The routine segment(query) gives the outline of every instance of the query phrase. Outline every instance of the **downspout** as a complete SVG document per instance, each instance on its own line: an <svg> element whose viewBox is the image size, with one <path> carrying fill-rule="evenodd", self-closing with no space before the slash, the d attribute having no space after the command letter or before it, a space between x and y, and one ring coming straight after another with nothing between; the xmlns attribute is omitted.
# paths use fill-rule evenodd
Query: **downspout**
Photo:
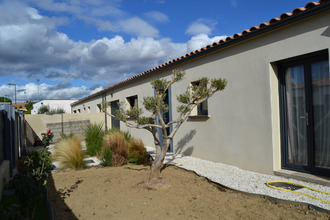
<svg viewBox="0 0 330 220"><path fill-rule="evenodd" d="M105 119L105 130L109 129L108 128L107 123L107 108L106 106L104 110L106 111L104 111ZM106 93L102 93L102 103L105 103L106 101Z"/></svg>

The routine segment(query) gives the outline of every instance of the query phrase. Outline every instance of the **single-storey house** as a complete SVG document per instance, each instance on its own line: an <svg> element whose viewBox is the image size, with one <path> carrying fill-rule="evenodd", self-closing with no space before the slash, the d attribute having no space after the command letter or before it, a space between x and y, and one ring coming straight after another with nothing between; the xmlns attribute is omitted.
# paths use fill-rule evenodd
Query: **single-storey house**
<svg viewBox="0 0 330 220"><path fill-rule="evenodd" d="M178 103L176 96L186 91L187 87L202 77L227 79L228 84L225 90L217 93L206 102L201 111L195 111L182 126L174 138L171 151L186 154L203 159L218 162L261 173L272 174L279 170L291 170L324 176L330 176L330 83L329 62L330 40L330 1L321 0L317 2L312 2L301 8L297 8L289 13L284 13L279 17L252 27L239 33L151 69L71 104L72 111L76 113L88 109L92 112L99 112L97 105L103 101L111 103L108 111L114 112L118 107L118 102L126 101L127 107L137 105L142 108L142 101L144 96L153 96L154 92L149 82L155 78L169 79L173 69L180 69L186 72L184 80L171 86L168 93L169 119L175 119L178 114L176 110ZM146 131L126 128L123 123L108 118L108 127L119 127L123 130L129 130L133 136L141 138L146 145L153 146L152 136Z"/></svg>
<svg viewBox="0 0 330 220"><path fill-rule="evenodd" d="M34 104L33 105L33 109L31 110L31 114L38 114L40 107L44 106L48 106L50 110L52 110L63 109L65 113L71 113L71 104L77 101L78 100L66 100L60 99L58 100L43 100L38 102Z"/></svg>

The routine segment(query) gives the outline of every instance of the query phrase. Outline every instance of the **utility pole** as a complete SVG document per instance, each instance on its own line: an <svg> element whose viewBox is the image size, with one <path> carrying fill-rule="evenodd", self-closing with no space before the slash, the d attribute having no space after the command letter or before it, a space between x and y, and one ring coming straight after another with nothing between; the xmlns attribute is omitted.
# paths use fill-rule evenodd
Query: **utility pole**
<svg viewBox="0 0 330 220"><path fill-rule="evenodd" d="M39 85L40 79L35 80L37 81L38 85L38 103L40 101L39 90Z"/></svg>
<svg viewBox="0 0 330 220"><path fill-rule="evenodd" d="M17 105L16 96L16 84L12 83L8 83L8 85L14 85L15 87L15 109Z"/></svg>

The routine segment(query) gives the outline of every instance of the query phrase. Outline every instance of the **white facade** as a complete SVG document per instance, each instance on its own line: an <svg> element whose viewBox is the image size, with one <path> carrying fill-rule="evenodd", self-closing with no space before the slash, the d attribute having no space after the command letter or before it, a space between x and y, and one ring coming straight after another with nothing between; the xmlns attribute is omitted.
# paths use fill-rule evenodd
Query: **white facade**
<svg viewBox="0 0 330 220"><path fill-rule="evenodd" d="M71 104L78 100L43 100L38 102L33 105L33 109L31 110L31 114L38 114L38 112L41 106L49 106L50 109L62 109L66 112L64 113L71 113Z"/></svg>

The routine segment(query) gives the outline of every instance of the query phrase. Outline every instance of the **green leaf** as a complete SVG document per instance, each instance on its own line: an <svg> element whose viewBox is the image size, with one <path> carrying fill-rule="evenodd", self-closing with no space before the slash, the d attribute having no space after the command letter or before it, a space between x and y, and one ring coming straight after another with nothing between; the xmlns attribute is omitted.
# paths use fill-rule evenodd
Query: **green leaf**
<svg viewBox="0 0 330 220"><path fill-rule="evenodd" d="M154 113L156 108L157 102L156 98L152 97L144 97L143 100L143 105L145 106L146 110L151 112Z"/></svg>

